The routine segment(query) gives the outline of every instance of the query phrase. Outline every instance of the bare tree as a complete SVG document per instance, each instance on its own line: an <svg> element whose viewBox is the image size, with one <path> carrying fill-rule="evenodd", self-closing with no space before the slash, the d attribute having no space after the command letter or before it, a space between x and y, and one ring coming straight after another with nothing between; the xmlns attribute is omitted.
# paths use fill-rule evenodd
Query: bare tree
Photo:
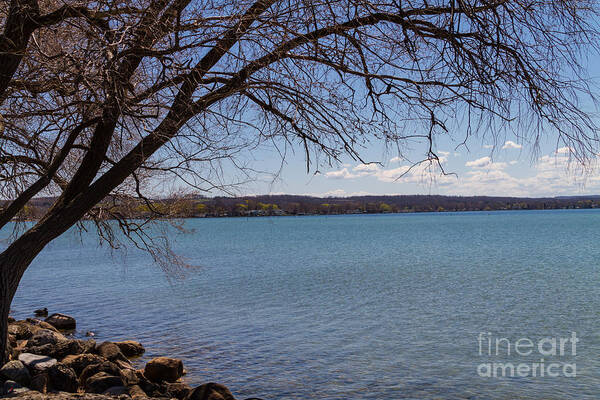
<svg viewBox="0 0 600 400"><path fill-rule="evenodd" d="M17 235L0 255L0 363L4 361L9 307L23 273L44 246L83 219L95 220L102 235L112 241L108 219L116 218L125 235L151 252L157 249L144 233L144 223L134 224L111 212L113 205L148 197L147 185L160 178L175 179L201 191L228 184L220 171L222 161L237 165L235 155L267 144L283 151L298 148L305 153L308 170L349 156L361 161L361 150L372 140L382 140L401 151L415 141L423 144L423 160L438 162L435 145L440 135L459 135L446 124L460 116L466 136L510 134L525 135L534 143L544 134L552 134L583 159L597 152L597 132L592 119L581 109L582 98L594 100L582 67L582 55L598 42L594 23L595 1L581 0L392 0L373 3L361 0L272 1L152 0L128 1L48 0L13 0L0 4L0 23L5 27L0 40L0 197L10 200L0 213L0 228L13 219L35 195L57 195L55 203L35 225Z"/></svg>

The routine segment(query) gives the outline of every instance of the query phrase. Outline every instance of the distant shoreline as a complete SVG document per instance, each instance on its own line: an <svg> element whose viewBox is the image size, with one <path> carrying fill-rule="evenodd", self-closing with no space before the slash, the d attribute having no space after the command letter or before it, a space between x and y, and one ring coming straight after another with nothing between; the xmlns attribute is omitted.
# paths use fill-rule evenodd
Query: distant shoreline
<svg viewBox="0 0 600 400"><path fill-rule="evenodd" d="M301 213L287 212L277 208L269 210L252 210L247 213L236 212L230 214L226 212L222 214L212 213L193 214L179 213L165 216L165 218L178 219L230 218L292 217L313 216L332 216L355 215L384 215L417 214L454 213L489 212L514 211L541 211L564 210L583 210L600 209L600 199L594 202L582 204L572 204L550 207L546 206L541 208L528 205L520 208L516 207L510 208L492 208L446 209L414 209L389 211L373 210L359 211L359 210L340 212L333 210L326 212ZM147 218L149 215L125 215L121 214L120 218L133 220ZM14 217L13 222L34 222L38 220L37 218L26 217L24 218ZM103 218L106 220L116 219L118 218ZM83 218L83 220L89 220L89 218Z"/></svg>

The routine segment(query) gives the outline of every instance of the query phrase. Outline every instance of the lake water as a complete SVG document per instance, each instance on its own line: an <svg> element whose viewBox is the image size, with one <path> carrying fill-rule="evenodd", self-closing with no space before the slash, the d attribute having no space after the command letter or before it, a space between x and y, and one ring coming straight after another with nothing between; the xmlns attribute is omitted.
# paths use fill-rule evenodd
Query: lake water
<svg viewBox="0 0 600 400"><path fill-rule="evenodd" d="M209 381L226 384L238 399L253 397L276 399L595 399L600 397L600 210L575 210L571 211L499 212L206 219L186 220L187 233L174 236L175 250L200 269L189 271L186 280L168 280L145 254L131 249L125 254L100 247L94 235L67 233L48 246L27 271L11 308L17 318L28 317L39 306L76 316L79 334L92 329L100 340L138 339L148 349L143 361L160 354L182 358L188 371L187 382L194 385ZM481 378L482 364L497 362L531 365L542 361L559 364L559 377L532 375ZM572 354L572 342L566 342L563 354L541 356L537 344L545 338L569 338L576 331L576 354ZM520 339L533 342L532 355L507 354L504 340L496 356L494 339L505 338L513 345ZM564 366L576 365L576 377ZM492 338L492 356L488 355L488 338ZM544 342L541 349L552 350L551 342Z"/></svg>

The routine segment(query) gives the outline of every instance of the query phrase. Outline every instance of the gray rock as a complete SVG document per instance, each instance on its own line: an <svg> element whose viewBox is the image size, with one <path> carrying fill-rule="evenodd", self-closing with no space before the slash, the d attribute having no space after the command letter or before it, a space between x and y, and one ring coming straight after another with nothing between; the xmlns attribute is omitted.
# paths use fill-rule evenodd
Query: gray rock
<svg viewBox="0 0 600 400"><path fill-rule="evenodd" d="M43 371L49 368L57 363L57 360L53 358L47 356L37 355L29 353L21 353L18 358L23 364L31 370Z"/></svg>
<svg viewBox="0 0 600 400"><path fill-rule="evenodd" d="M0 370L0 376L7 380L14 381L21 385L25 386L29 385L31 377L27 368L22 362L17 360L13 360L4 365Z"/></svg>

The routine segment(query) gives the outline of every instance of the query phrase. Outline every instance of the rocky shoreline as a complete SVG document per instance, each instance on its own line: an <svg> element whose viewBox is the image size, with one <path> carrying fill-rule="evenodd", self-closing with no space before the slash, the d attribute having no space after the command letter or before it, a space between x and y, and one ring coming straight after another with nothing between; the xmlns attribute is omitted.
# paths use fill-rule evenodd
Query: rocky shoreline
<svg viewBox="0 0 600 400"><path fill-rule="evenodd" d="M131 399L135 400L156 399L201 400L236 400L225 386L215 383L209 383L193 388L182 381L185 371L182 361L176 358L160 357L150 360L143 369L136 369L130 361L144 354L145 348L137 341L107 342L98 343L93 339L84 340L72 338L67 334L75 329L76 321L73 317L57 313L43 319L33 318L17 321L9 317L8 339L9 361L0 368L0 398L75 400ZM36 316L47 316L47 309L36 310ZM261 400L254 398L245 400Z"/></svg>

